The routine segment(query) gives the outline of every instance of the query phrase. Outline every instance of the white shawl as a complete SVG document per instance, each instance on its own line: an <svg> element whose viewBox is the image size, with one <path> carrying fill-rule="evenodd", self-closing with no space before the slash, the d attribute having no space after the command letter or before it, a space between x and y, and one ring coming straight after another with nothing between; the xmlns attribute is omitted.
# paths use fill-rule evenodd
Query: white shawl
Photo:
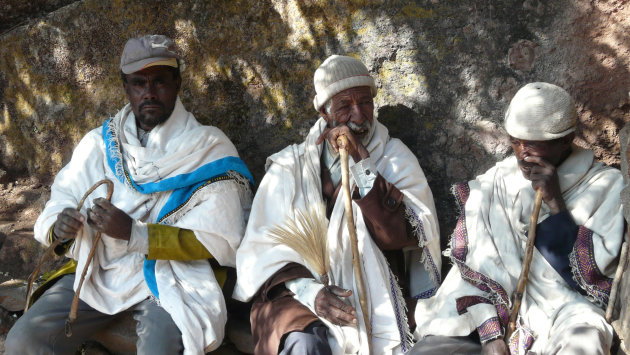
<svg viewBox="0 0 630 355"><path fill-rule="evenodd" d="M520 273L530 215L533 207L534 193L530 181L524 179L514 157L509 157L473 181L455 187L454 191L462 208L460 219L451 241L451 249L445 252L455 263L435 296L429 299L419 301L415 313L417 324L416 336L437 335L466 336L491 317L505 318L510 305L510 299ZM614 272L623 235L623 220L619 195L623 186L621 174L616 170L594 161L593 152L573 146L573 152L557 169L561 189L567 208L580 230L573 252L570 257L574 275L581 287L588 291L591 299L600 303L607 302L606 286ZM535 248L526 290L519 313L521 325L513 340L520 340L519 351L529 350L541 351L554 330L567 322L592 324L610 339L610 327L602 320L603 311L569 286ZM543 202L539 222L549 217L549 208ZM464 302L482 296L487 302Z"/></svg>
<svg viewBox="0 0 630 355"><path fill-rule="evenodd" d="M238 157L236 150L229 140L218 128L200 125L191 113L187 112L178 97L173 113L167 121L151 131L146 147L142 147L137 139L135 119L130 105L125 106L110 122L115 138L122 148L124 163L131 176L138 184L156 182L193 171L204 164L229 156ZM157 260L155 270L160 304L167 310L181 331L186 354L202 354L219 346L223 338L226 319L225 300L207 260L179 261ZM47 233L61 211L66 207L76 208L78 201L95 182L105 178L114 182L114 192L111 202L133 218L148 223L157 223L157 216L170 195L170 191L142 194L131 188L127 180L124 184L114 175L107 162L104 139L101 134L102 128L97 128L88 133L77 146L70 161L57 175L51 190L51 198L35 224L35 238L43 244L48 245ZM192 230L198 239L222 266L235 266L235 254L243 233L248 193L238 184L231 181L219 181L200 189L168 219L167 224ZM108 314L116 314L151 296L143 275L144 254L131 250L128 242L103 235L87 274L80 298L96 310ZM66 256L77 260L77 272L83 270L95 233L86 223ZM106 194L106 186L101 186L87 200L81 212L85 215L86 209L93 206L91 201ZM78 276L75 281L75 290L79 281Z"/></svg>
<svg viewBox="0 0 630 355"><path fill-rule="evenodd" d="M275 225L283 225L287 218L295 218L295 212L323 202L320 177L320 159L322 146L314 143L326 126L326 122L321 118L311 130L303 144L290 146L267 159L267 173L262 181L255 198L244 240L237 254L238 281L234 293L236 299L246 301L252 298L264 282L287 263L294 262L308 266L298 253L285 246L274 242L267 235L268 230ZM440 273L439 236L438 227L432 195L422 171L414 155L398 139L390 139L386 128L375 120L376 130L367 148L381 175L402 191L410 220L416 228L420 247L424 247L421 255L417 247L408 249L406 256L412 259L412 279L429 281L420 286L416 281L415 294L432 289L439 283ZM383 255L370 236L359 207L354 203L354 219L357 227L358 241L366 287L369 291L368 300L373 337L372 341L374 354L398 353L410 345L410 340L405 311L405 303L401 296L399 287ZM352 258L343 203L344 195L340 193L333 209L328 228L328 242L331 267L330 283L354 291L348 301L357 311L359 331L352 327L340 327L322 319L332 332L331 346L334 354L347 353L367 353L367 341L352 268Z"/></svg>

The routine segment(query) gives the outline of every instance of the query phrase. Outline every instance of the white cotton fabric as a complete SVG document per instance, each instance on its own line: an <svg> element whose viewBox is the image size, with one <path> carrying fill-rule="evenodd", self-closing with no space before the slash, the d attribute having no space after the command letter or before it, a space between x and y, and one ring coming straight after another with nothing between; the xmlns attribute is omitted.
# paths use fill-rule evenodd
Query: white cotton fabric
<svg viewBox="0 0 630 355"><path fill-rule="evenodd" d="M577 115L574 103L568 92L555 85L543 82L534 82L526 85L517 92L511 101L505 115L505 127L508 134L513 137L520 139L545 141L560 138L574 131L577 119Z"/></svg>
<svg viewBox="0 0 630 355"><path fill-rule="evenodd" d="M464 210L468 237L468 252L465 264L473 270L481 273L500 284L511 298L519 276L526 242L526 237L535 194L530 182L523 177L513 155L469 183L470 193ZM600 271L611 278L616 270L617 257L623 237L623 220L619 196L623 184L620 172L595 161L592 152L573 146L573 152L557 169L561 189L567 208L577 225L581 225L593 231L592 239L595 252L595 260ZM531 350L543 354L549 338L563 325L576 324L586 324L598 330L604 337L609 347L612 337L612 328L604 321L604 311L569 286L535 248L529 278L519 314L524 325L533 330L536 339ZM483 296L497 303L503 303L498 295L483 292L462 279L458 266L454 265L435 296L418 302L415 314L417 325L415 334L418 339L428 335L463 336L468 335L489 318L496 317L497 313L493 305L481 304L468 308L466 313L458 315L454 301L461 296ZM549 208L543 203L538 223L549 217ZM450 250L444 253L450 255Z"/></svg>
<svg viewBox="0 0 630 355"><path fill-rule="evenodd" d="M287 263L296 262L312 270L296 252L286 246L274 242L267 234L269 229L275 225L284 225L286 218L295 218L295 212L323 203L320 176L320 160L322 145L315 145L316 141L326 127L326 122L321 118L310 131L304 143L290 146L267 159L267 172L256 194L245 236L237 255L238 280L234 293L235 298L242 301L250 300L266 280ZM424 247L422 255L417 247L407 251L406 255L411 264L412 294L418 294L439 283L439 271L437 275L422 267L430 268L428 260L432 260L438 271L440 267L438 224L431 192L415 156L398 140L389 138L387 128L374 121L377 126L375 134L367 148L380 174L404 193L403 203L419 217L427 239L420 238L420 245ZM390 271L385 258L370 236L359 207L353 203L354 220L357 227L358 245L363 262L362 268L368 293L368 303L373 335L372 343L374 354L400 353L402 339L397 324L395 303L401 301L400 292L391 292ZM330 283L353 291L353 295L348 298L349 302L357 311L359 329L352 327L341 327L321 319L330 328L330 343L334 354L353 353L367 354L367 341L353 273L351 249L345 218L342 193L340 192L331 215L328 230L329 259L331 264Z"/></svg>
<svg viewBox="0 0 630 355"><path fill-rule="evenodd" d="M370 87L373 98L378 93L373 79L366 67L361 61L353 57L337 55L330 55L318 68L314 74L314 83L316 94L313 100L314 107L318 111L329 100L338 93L344 90L355 87L366 86Z"/></svg>
<svg viewBox="0 0 630 355"><path fill-rule="evenodd" d="M183 106L178 98L174 111L166 122L154 128L145 147L141 147L136 134L135 118L129 104L113 117L127 168L137 183L156 182L169 177L191 172L200 166L226 156L238 156L236 149L225 135L216 127L202 126ZM171 315L181 332L186 354L202 354L218 347L222 342L227 315L223 295L207 260L179 261L157 260L155 270L161 305ZM88 133L77 146L70 161L58 174L51 189L51 198L35 224L35 238L43 244L48 245L47 233L64 207L76 208L78 201L93 184L104 178L114 181L114 192L111 202L134 219L147 223L156 223L158 213L170 195L170 191L147 194L136 192L118 180L107 165L104 143L100 127ZM196 194L169 224L194 231L195 235L221 265L235 267L235 255L244 231L245 215L249 207L245 192L234 182L226 181L211 184ZM143 275L144 253L135 251L127 242L103 235L88 271L80 296L83 301L102 313L116 314L151 296ZM77 271L83 270L96 233L85 223L75 242L66 255L78 261ZM81 212L84 216L96 197L106 197L106 188L103 184L88 198ZM75 290L79 281L78 276L75 282Z"/></svg>

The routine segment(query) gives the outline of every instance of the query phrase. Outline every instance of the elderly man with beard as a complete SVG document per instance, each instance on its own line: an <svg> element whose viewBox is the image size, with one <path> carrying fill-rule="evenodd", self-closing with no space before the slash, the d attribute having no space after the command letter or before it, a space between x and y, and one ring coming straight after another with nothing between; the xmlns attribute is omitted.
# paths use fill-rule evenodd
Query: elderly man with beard
<svg viewBox="0 0 630 355"><path fill-rule="evenodd" d="M256 194L245 237L237 255L238 278L234 297L244 301L254 300L251 316L256 354L316 354L367 353L370 341L374 354L401 353L410 348L414 323L404 310L413 309L418 298L430 296L440 282L440 258L438 225L431 191L415 156L401 141L390 137L386 128L373 117L376 86L363 62L350 57L334 55L324 61L314 74L315 92L314 105L321 115L302 144L290 146L268 158L266 167L267 171ZM324 227L327 239L331 269L328 274L331 285L325 288L301 254L270 237L270 228L279 226L316 206L323 206L330 223ZM372 338L368 339L359 305L359 299L353 273L352 256L343 202L344 197L340 192L341 170L337 142L339 136L347 136L353 188L353 203L361 263L365 280Z"/></svg>
<svg viewBox="0 0 630 355"><path fill-rule="evenodd" d="M51 189L51 197L35 226L35 238L46 246L59 239L63 242L54 252L72 259L77 271L88 270L81 292L77 318L68 337L64 333L64 325L80 278L70 274L63 276L45 291L9 332L5 345L7 354L74 354L79 346L97 331L109 325L120 313L130 313L137 322L137 354L202 354L218 347L222 342L227 315L220 283L224 281L219 270L214 272L208 259L218 266L235 266L235 255L244 231L246 216L251 201L250 174L230 140L217 128L200 124L184 107L178 96L181 85L180 58L171 39L160 34L129 39L123 50L120 66L122 82L129 104L83 138L75 149L71 160L57 175ZM104 179L112 180L114 187L111 202L105 199L106 186L99 187L78 212L76 207L83 194L97 182ZM86 262L97 232L103 233L91 263Z"/></svg>
<svg viewBox="0 0 630 355"><path fill-rule="evenodd" d="M454 191L460 210L460 218L451 240L450 258L455 264L434 297L418 302L415 315L418 324L416 335L423 338L411 352L415 354L457 353L522 354L532 351L537 354L604 354L609 352L612 339L612 328L604 319L604 308L607 303L623 237L624 223L620 198L623 182L619 171L595 161L593 152L572 144L576 122L576 110L569 94L559 86L538 82L525 85L513 98L506 113L505 126L514 154L474 180L454 186ZM536 190L542 191L543 203L536 231L535 249L515 331L509 340L504 339L512 297L519 277Z"/></svg>

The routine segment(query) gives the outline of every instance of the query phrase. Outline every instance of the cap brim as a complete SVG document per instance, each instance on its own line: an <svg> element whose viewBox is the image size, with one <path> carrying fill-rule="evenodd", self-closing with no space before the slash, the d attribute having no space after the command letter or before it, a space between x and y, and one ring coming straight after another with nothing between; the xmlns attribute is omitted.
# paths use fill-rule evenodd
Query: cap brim
<svg viewBox="0 0 630 355"><path fill-rule="evenodd" d="M167 63L167 62L175 58L169 57L156 57L154 58L149 58L138 61L125 65L120 68L124 74L130 74L141 70L152 65L154 63L154 65L162 65L176 67L178 66L174 66ZM158 64L156 62L164 62Z"/></svg>

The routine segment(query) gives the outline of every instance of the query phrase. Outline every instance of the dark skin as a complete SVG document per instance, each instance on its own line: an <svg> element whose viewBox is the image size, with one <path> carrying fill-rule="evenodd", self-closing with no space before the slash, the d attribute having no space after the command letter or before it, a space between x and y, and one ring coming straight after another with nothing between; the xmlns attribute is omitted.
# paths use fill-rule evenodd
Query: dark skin
<svg viewBox="0 0 630 355"><path fill-rule="evenodd" d="M327 113L323 105L320 109L320 114L325 119L328 124L328 128L321 134L316 143L321 145L326 139L337 152L339 149L337 142L337 138L343 135L348 139L347 151L356 163L370 156L369 153L361 142L364 136L368 134L368 129L367 125L373 124L373 115L374 107L372 94L369 86L362 86L347 89L338 93L331 98L332 104L330 108L330 114ZM349 123L360 128L354 130L347 126Z"/></svg>
<svg viewBox="0 0 630 355"><path fill-rule="evenodd" d="M571 153L571 144L574 138L574 134L572 133L564 137L558 139L547 141L528 141L510 137L510 142L520 168L524 177L532 182L532 187L536 190L541 190L543 195L543 200L549 208L552 216L562 211L566 210L565 202L562 196L556 169Z"/></svg>
<svg viewBox="0 0 630 355"><path fill-rule="evenodd" d="M369 125L373 124L374 103L370 87L362 86L347 89L336 94L331 99L330 113L326 112L325 105L320 109L320 115L329 123L327 127L317 140L316 144L321 144L326 140L338 152L339 146L336 139L340 136L345 136L348 142L346 149L356 163L371 156L361 141L369 134ZM323 288L317 295L315 301L315 310L318 316L325 318L334 324L346 326L353 326L357 324L356 311L353 307L345 303L342 299L350 296L353 292L333 285ZM415 241L411 240L408 245L416 245Z"/></svg>
<svg viewBox="0 0 630 355"><path fill-rule="evenodd" d="M534 189L542 191L544 201L550 209L550 214L553 215L566 210L566 206L561 191L557 171L557 167L572 153L571 144L574 138L574 134L572 133L564 137L549 141L532 141L519 139L510 136L510 142L518 163L520 169L525 179L530 180ZM504 339L495 339L482 345L482 354L499 354L497 355L510 354Z"/></svg>
<svg viewBox="0 0 630 355"><path fill-rule="evenodd" d="M137 126L146 131L151 130L168 119L173 111L181 84L181 76L174 76L172 68L161 66L153 66L131 74L127 74L123 86L135 116ZM94 206L87 210L87 222L94 229L116 239L129 240L133 221L131 217L102 197L93 200ZM85 218L81 213L72 208L66 208L58 216L54 226L53 233L57 238L66 239L74 239L83 226Z"/></svg>
<svg viewBox="0 0 630 355"><path fill-rule="evenodd" d="M350 88L338 93L331 98L330 115L323 105L319 112L329 125L320 136L316 143L320 144L327 140L335 150L340 151L337 142L337 138L342 135L346 137L348 142L346 149L356 163L368 157L369 153L360 140L368 133L365 125L373 123L373 117L374 105L371 91L368 86ZM324 288L318 292L315 301L315 310L318 315L328 320L334 324L348 326L357 324L356 310L341 299L351 296L353 292L333 285ZM354 126L362 127L354 131L348 127L348 122L352 122Z"/></svg>

